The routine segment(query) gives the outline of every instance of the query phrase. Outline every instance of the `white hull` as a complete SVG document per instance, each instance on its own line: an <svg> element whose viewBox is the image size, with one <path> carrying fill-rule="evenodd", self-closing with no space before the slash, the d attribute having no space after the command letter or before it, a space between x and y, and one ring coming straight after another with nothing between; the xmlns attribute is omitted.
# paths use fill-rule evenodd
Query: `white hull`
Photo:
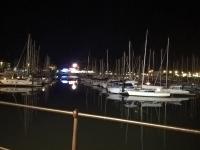
<svg viewBox="0 0 200 150"><path fill-rule="evenodd" d="M14 87L1 87L0 90L0 92L9 93L29 93L30 92L40 90L38 88L24 87L16 87L18 88Z"/></svg>
<svg viewBox="0 0 200 150"><path fill-rule="evenodd" d="M143 85L142 88L145 89L158 90L158 89L162 92L170 93L172 95L191 95L191 93L189 91L181 89L181 86L171 86L167 89L163 88L165 87L160 86L156 86L152 85L153 86L149 85Z"/></svg>
<svg viewBox="0 0 200 150"><path fill-rule="evenodd" d="M118 94L120 94L122 91L122 87L108 87L107 89L109 93Z"/></svg>
<svg viewBox="0 0 200 150"><path fill-rule="evenodd" d="M170 93L166 92L163 92L151 90L128 90L127 92L129 96L135 96L150 97L170 97Z"/></svg>
<svg viewBox="0 0 200 150"><path fill-rule="evenodd" d="M133 84L137 82L133 81L126 81L124 84L124 91L122 91L123 83L124 82L114 82L116 83L112 85L112 84L109 86L107 86L107 90L109 93L118 94L127 93L128 90L134 89L135 85Z"/></svg>
<svg viewBox="0 0 200 150"><path fill-rule="evenodd" d="M180 85L173 85L171 86L167 89L162 89L162 91L168 92L173 95L193 95L195 94L191 94L189 91L182 89L184 88Z"/></svg>
<svg viewBox="0 0 200 150"><path fill-rule="evenodd" d="M128 89L129 90L134 88L126 88L125 86L123 93L122 91L122 87L107 87L107 89L108 93L119 94L127 93Z"/></svg>
<svg viewBox="0 0 200 150"><path fill-rule="evenodd" d="M188 95L191 93L189 91L183 90L169 89L162 89L162 91L169 92L170 94L181 95Z"/></svg>
<svg viewBox="0 0 200 150"><path fill-rule="evenodd" d="M7 86L30 86L28 87L37 86L42 86L42 84L38 84L40 83L34 81L33 83L30 79L3 79L1 80L0 81L0 85Z"/></svg>
<svg viewBox="0 0 200 150"><path fill-rule="evenodd" d="M143 102L146 101L150 101L165 102L179 102L187 100L189 100L189 98L187 97L181 97L183 98L179 97L180 98L172 97L146 97L132 96L128 96L124 98L124 100L129 101L139 101Z"/></svg>

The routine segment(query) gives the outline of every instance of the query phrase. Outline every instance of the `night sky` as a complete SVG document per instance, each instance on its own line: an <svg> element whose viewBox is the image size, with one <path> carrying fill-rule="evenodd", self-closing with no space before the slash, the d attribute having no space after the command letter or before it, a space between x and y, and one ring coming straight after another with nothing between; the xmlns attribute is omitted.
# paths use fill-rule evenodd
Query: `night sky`
<svg viewBox="0 0 200 150"><path fill-rule="evenodd" d="M74 61L80 61L87 60L87 56L90 50L91 55L97 58L105 58L106 54L106 50L108 47L111 58L116 58L121 56L124 50L128 51L128 41L131 40L135 53L142 55L144 51L145 33L148 27L149 33L148 42L148 47L154 50L158 53L160 49L166 47L168 35L170 38L170 54L174 56L181 55L191 55L193 54L200 55L200 15L197 5L193 4L185 4L181 3L177 4L168 2L152 3L151 2L139 4L132 1L123 1L119 2L115 1L101 1L97 2L91 1L81 1L75 0L73 1L67 1L64 3L58 3L57 1L49 2L18 2L6 4L1 4L0 17L1 17L0 32L0 59L12 62L18 59L27 40L28 33L32 34L32 37L41 48L41 56L49 55L53 63L59 65L66 65Z"/></svg>

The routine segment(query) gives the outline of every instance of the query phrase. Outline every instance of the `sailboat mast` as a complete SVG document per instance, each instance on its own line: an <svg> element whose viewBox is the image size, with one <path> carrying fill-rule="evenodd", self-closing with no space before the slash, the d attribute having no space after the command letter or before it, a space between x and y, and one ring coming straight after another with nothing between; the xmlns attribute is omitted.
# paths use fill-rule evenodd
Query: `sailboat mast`
<svg viewBox="0 0 200 150"><path fill-rule="evenodd" d="M124 50L123 61L123 79L126 74L126 52Z"/></svg>
<svg viewBox="0 0 200 150"><path fill-rule="evenodd" d="M148 71L148 82L150 82L149 79L150 74L149 70L150 72L151 60L151 50L150 48L149 58Z"/></svg>
<svg viewBox="0 0 200 150"><path fill-rule="evenodd" d="M142 78L142 82L141 86L143 86L144 78L145 64L146 56L147 42L148 32L148 28L146 32L145 46L144 58L143 63L143 71Z"/></svg>
<svg viewBox="0 0 200 150"><path fill-rule="evenodd" d="M153 55L152 53L153 56L152 55L153 59L152 66L153 72L151 73L153 73L152 77L152 81L154 81L154 75L155 65L154 67L155 62L155 58L154 57L155 57L155 53L153 49Z"/></svg>
<svg viewBox="0 0 200 150"><path fill-rule="evenodd" d="M107 71L106 69L108 75L109 72L109 68L108 57L108 48L107 51Z"/></svg>
<svg viewBox="0 0 200 150"><path fill-rule="evenodd" d="M168 81L167 83L168 79L168 60L169 46L169 39L168 37L167 48L167 56L166 69L166 89L168 86Z"/></svg>
<svg viewBox="0 0 200 150"><path fill-rule="evenodd" d="M129 74L129 78L131 78L131 41L129 41L129 72L128 70Z"/></svg>
<svg viewBox="0 0 200 150"><path fill-rule="evenodd" d="M30 71L30 56L31 42L31 37L29 33L28 38L27 48L26 59L26 65L27 71L27 75L29 75Z"/></svg>
<svg viewBox="0 0 200 150"><path fill-rule="evenodd" d="M90 58L90 51L89 51L87 63L87 74L89 70Z"/></svg>
<svg viewBox="0 0 200 150"><path fill-rule="evenodd" d="M162 68L163 56L163 49L161 49L161 59L160 57L161 61L160 72L160 87L162 83Z"/></svg>

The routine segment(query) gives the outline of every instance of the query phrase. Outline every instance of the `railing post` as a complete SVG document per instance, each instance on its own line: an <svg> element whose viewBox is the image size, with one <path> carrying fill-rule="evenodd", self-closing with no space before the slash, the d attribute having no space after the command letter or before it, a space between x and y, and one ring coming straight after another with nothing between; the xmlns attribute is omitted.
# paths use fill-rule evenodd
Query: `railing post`
<svg viewBox="0 0 200 150"><path fill-rule="evenodd" d="M77 133L78 119L78 111L76 108L73 112L73 116L74 120L73 125L73 130L72 145L72 150L77 150Z"/></svg>

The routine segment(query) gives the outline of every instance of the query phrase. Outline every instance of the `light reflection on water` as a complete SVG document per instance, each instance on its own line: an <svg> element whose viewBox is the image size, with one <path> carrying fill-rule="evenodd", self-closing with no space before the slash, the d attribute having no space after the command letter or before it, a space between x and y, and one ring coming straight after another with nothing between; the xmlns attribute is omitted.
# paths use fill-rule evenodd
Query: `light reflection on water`
<svg viewBox="0 0 200 150"><path fill-rule="evenodd" d="M68 76L61 76L61 80L60 78L61 83L71 85L71 89L74 90L76 90L78 85L78 79L79 78L75 77L70 76L72 77Z"/></svg>
<svg viewBox="0 0 200 150"><path fill-rule="evenodd" d="M82 112L134 120L163 124L173 125L183 127L194 128L199 129L200 116L199 112L200 105L198 99L187 99L187 98L168 100L153 101L136 98L124 97L120 95L107 94L106 91L98 87L90 87L81 85L77 83L78 87L73 93L71 87L72 84L63 84L59 82L51 87L47 86L44 91L42 90L32 90L20 93L19 92L5 93L1 92L0 98L2 100L25 104L70 110L77 108ZM123 123L116 123L96 120L83 118L80 118L79 122L78 137L79 149L87 150L90 149L133 149L142 150L146 149L151 150L158 149L162 150L167 149L172 149L176 150L181 149L189 150L190 149L195 150L200 146L199 142L199 136L168 131L130 125ZM0 146L4 146L13 149L67 149L71 149L72 118L65 116L61 116L56 114L33 111L29 109L19 109L1 106L0 106L2 122L0 125Z"/></svg>

